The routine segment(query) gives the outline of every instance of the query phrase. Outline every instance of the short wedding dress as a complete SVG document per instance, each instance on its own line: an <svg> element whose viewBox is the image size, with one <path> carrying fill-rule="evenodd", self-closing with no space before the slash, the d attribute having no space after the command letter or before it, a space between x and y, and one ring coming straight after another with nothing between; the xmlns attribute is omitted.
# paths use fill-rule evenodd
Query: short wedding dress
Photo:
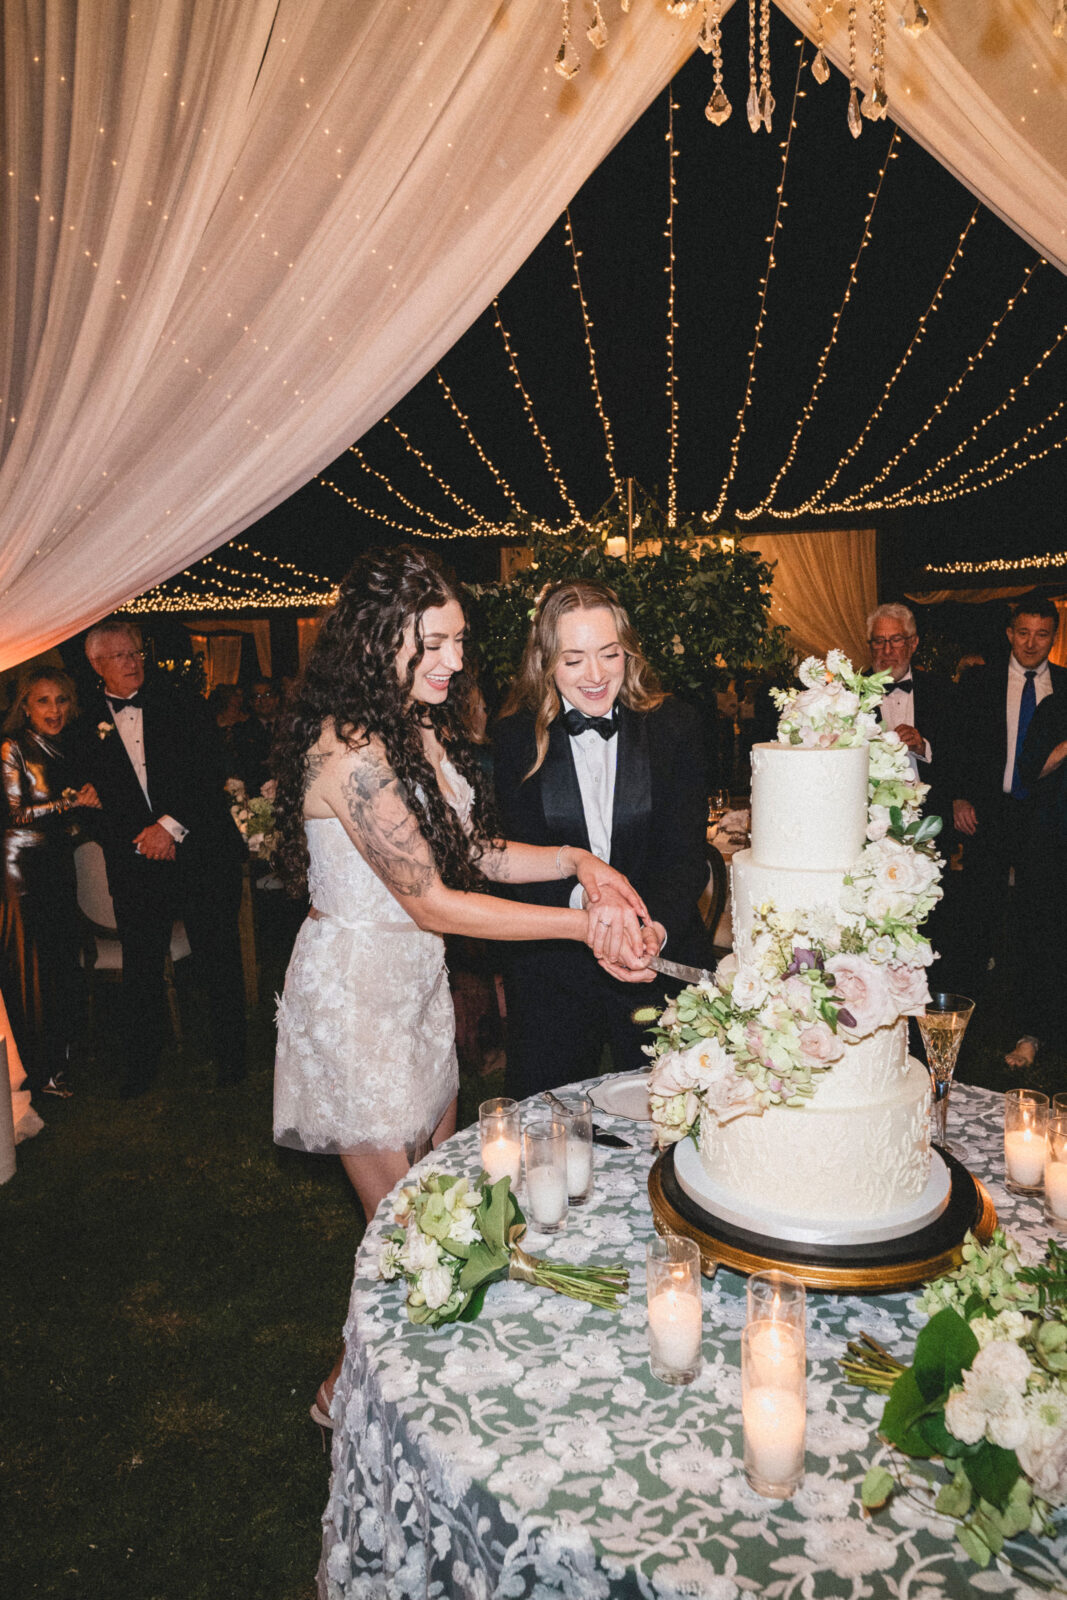
<svg viewBox="0 0 1067 1600"><path fill-rule="evenodd" d="M274 1139L277 1144L316 1153L349 1154L385 1149L421 1154L458 1088L454 1017L441 936L421 930L359 854L338 818L306 819L311 903L320 916L306 919L297 935L279 1006L274 1098ZM465 778L446 762L443 767L457 813L466 824L474 796Z"/></svg>

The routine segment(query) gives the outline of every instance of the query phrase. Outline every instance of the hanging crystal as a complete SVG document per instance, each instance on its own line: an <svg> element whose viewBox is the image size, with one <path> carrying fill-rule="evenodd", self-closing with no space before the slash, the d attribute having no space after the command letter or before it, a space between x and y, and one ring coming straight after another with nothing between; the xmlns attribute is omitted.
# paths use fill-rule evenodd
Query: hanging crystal
<svg viewBox="0 0 1067 1600"><path fill-rule="evenodd" d="M826 5L824 0L808 0L814 19L814 39L816 50L811 69L817 83L821 85L827 81L830 71L823 48L824 13L830 11L835 0L830 0L830 4Z"/></svg>
<svg viewBox="0 0 1067 1600"><path fill-rule="evenodd" d="M716 126L720 126L728 120L732 112L732 106L722 87L715 89L705 108L705 117Z"/></svg>
<svg viewBox="0 0 1067 1600"><path fill-rule="evenodd" d="M562 40L554 63L555 71L566 80L573 78L580 68L580 59L571 39L570 32L570 0L562 0Z"/></svg>
<svg viewBox="0 0 1067 1600"><path fill-rule="evenodd" d="M667 0L667 10L668 14L682 18L687 17L695 8L697 0Z"/></svg>
<svg viewBox="0 0 1067 1600"><path fill-rule="evenodd" d="M599 0L594 0L593 7L593 13L590 25L587 31L587 36L594 48L598 50L603 49L608 41L608 34L600 8Z"/></svg>
<svg viewBox="0 0 1067 1600"><path fill-rule="evenodd" d="M713 92L705 108L705 115L715 126L720 126L731 116L732 106L723 88L723 69L721 27L721 13L723 0L711 0L710 11L706 0L702 33L707 32L709 38L713 65Z"/></svg>
<svg viewBox="0 0 1067 1600"><path fill-rule="evenodd" d="M759 118L767 132L771 132L771 119L775 104L771 89L770 50L770 0L760 0L760 69L759 92L757 107Z"/></svg>
<svg viewBox="0 0 1067 1600"><path fill-rule="evenodd" d="M703 0L703 12L701 26L698 36L698 45L705 54L712 53L714 46L714 42L709 5L709 0Z"/></svg>
<svg viewBox="0 0 1067 1600"><path fill-rule="evenodd" d="M850 92L847 117L848 127L850 132L854 138L858 138L862 131L862 117L857 89L853 87Z"/></svg>
<svg viewBox="0 0 1067 1600"><path fill-rule="evenodd" d="M772 118L775 107L775 101L768 85L760 89L758 100L758 113L763 126L768 133L772 131Z"/></svg>
<svg viewBox="0 0 1067 1600"><path fill-rule="evenodd" d="M886 29L886 0L869 0L871 35L871 85L863 100L861 108L862 115L872 121L882 120L887 114L889 103L886 88L885 65Z"/></svg>
<svg viewBox="0 0 1067 1600"><path fill-rule="evenodd" d="M861 109L861 114L869 120L874 121L882 120L887 114L889 102L883 78L879 75L874 78L870 88L863 98Z"/></svg>
<svg viewBox="0 0 1067 1600"><path fill-rule="evenodd" d="M748 9L748 52L749 88L746 103L746 114L749 125L753 133L757 132L761 125L758 104L758 90L756 64L756 0L749 0Z"/></svg>
<svg viewBox="0 0 1067 1600"><path fill-rule="evenodd" d="M929 16L923 5L917 0L906 0L899 21L899 25L904 31L916 36L922 33L929 24ZM1061 7L1065 0L1060 0Z"/></svg>
<svg viewBox="0 0 1067 1600"><path fill-rule="evenodd" d="M1059 38L1063 37L1067 28L1067 0L1056 0L1051 23L1053 36Z"/></svg>
<svg viewBox="0 0 1067 1600"><path fill-rule="evenodd" d="M821 85L825 84L830 76L830 68L823 50L819 48L812 62L811 71L814 78Z"/></svg>

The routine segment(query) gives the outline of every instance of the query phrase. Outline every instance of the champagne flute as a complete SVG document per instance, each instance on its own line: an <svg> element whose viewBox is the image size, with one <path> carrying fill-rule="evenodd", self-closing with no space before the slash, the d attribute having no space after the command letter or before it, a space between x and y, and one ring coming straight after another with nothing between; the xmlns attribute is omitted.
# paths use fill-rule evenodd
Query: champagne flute
<svg viewBox="0 0 1067 1600"><path fill-rule="evenodd" d="M709 833L713 832L716 826L731 808L731 794L729 788L720 788L711 792L709 797L708 816L708 825Z"/></svg>
<svg viewBox="0 0 1067 1600"><path fill-rule="evenodd" d="M948 1099L961 1043L974 1008L974 1001L967 997L952 993L934 993L926 1007L916 1018L926 1051L928 1069L931 1075L934 1096L933 1117L933 1142L951 1155L959 1157L963 1154L960 1148L949 1143L946 1133Z"/></svg>

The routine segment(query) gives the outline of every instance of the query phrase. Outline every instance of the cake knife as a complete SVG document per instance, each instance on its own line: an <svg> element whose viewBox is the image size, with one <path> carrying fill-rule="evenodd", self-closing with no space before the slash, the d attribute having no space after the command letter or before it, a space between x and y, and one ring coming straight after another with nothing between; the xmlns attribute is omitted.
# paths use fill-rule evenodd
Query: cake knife
<svg viewBox="0 0 1067 1600"><path fill-rule="evenodd" d="M713 973L707 969L696 967L672 961L659 956L647 958L646 965L663 975L688 984L699 984L713 981Z"/></svg>

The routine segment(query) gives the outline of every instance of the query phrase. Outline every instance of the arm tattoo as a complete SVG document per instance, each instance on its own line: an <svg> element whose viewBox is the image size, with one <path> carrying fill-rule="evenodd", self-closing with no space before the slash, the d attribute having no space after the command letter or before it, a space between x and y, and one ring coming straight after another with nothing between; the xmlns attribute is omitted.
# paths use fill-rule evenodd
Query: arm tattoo
<svg viewBox="0 0 1067 1600"><path fill-rule="evenodd" d="M395 775L386 762L368 750L364 750L343 781L342 789L350 820L368 863L391 891L415 898L423 896L436 880L436 868L415 816L402 800Z"/></svg>
<svg viewBox="0 0 1067 1600"><path fill-rule="evenodd" d="M512 874L508 852L507 840L495 839L491 843L491 847L482 854L478 862L484 876L491 881L500 882L511 882Z"/></svg>

